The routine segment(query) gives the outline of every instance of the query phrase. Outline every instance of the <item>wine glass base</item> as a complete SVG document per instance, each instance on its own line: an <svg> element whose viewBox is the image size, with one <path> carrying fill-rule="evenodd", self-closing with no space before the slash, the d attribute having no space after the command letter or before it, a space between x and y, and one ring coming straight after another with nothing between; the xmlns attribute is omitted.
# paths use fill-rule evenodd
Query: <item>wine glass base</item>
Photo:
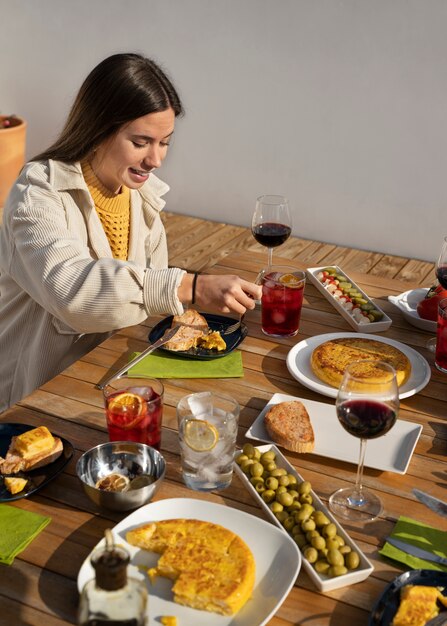
<svg viewBox="0 0 447 626"><path fill-rule="evenodd" d="M436 345L437 339L438 338L434 337L432 338L431 338L427 341L426 346L429 351L433 353L435 353L436 349Z"/></svg>
<svg viewBox="0 0 447 626"><path fill-rule="evenodd" d="M383 510L383 505L380 499L373 493L364 489L359 493L353 488L344 488L339 490L332 494L329 500L329 506L332 512L337 516L352 521L366 522L374 520L380 515Z"/></svg>

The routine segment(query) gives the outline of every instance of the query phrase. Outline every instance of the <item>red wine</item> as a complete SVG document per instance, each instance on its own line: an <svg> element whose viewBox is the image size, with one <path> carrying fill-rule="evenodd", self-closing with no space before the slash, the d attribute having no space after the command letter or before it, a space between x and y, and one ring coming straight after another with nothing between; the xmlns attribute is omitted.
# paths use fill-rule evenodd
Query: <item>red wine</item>
<svg viewBox="0 0 447 626"><path fill-rule="evenodd" d="M444 289L447 289L447 265L442 265L437 268L436 273L437 278L439 282Z"/></svg>
<svg viewBox="0 0 447 626"><path fill-rule="evenodd" d="M291 234L291 228L288 226L280 223L268 222L264 222L252 227L252 232L254 237L260 244L269 248L277 247L285 242Z"/></svg>
<svg viewBox="0 0 447 626"><path fill-rule="evenodd" d="M359 438L370 439L384 435L391 429L396 420L396 412L390 407L382 402L371 400L349 400L337 406L337 416L344 429L354 436Z"/></svg>

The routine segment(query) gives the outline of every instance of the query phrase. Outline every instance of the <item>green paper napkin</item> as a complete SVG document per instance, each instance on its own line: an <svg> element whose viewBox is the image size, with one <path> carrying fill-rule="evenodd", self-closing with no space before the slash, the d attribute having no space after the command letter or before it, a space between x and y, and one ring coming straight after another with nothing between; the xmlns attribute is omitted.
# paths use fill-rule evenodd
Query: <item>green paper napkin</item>
<svg viewBox="0 0 447 626"><path fill-rule="evenodd" d="M178 357L169 355L151 354L146 357L130 369L128 373L129 376L144 376L156 378L222 378L243 377L243 372L242 355L240 351L234 351L229 354L219 358L207 360L198 360ZM140 353L135 353L131 355L131 359L138 355Z"/></svg>
<svg viewBox="0 0 447 626"><path fill-rule="evenodd" d="M401 516L390 536L400 539L405 542L447 558L447 532L432 527L407 517ZM408 554L386 542L379 552L380 554L405 564L414 569L429 569L447 572L447 567L433 562L424 560Z"/></svg>
<svg viewBox="0 0 447 626"><path fill-rule="evenodd" d="M11 565L15 557L26 548L31 541L40 533L51 520L51 518L47 517L11 506L0 504L0 563Z"/></svg>

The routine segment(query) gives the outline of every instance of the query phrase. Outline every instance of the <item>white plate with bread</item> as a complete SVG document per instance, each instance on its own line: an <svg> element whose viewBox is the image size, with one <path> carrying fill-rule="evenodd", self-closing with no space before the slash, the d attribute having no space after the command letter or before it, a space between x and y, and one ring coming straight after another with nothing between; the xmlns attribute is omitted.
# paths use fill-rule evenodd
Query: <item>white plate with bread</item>
<svg viewBox="0 0 447 626"><path fill-rule="evenodd" d="M44 427L35 428L29 425L17 423L0 423L0 502L8 502L29 496L43 487L60 473L69 461L73 454L73 447L70 442L61 437L52 434ZM34 432L34 436L22 437L27 433Z"/></svg>
<svg viewBox="0 0 447 626"><path fill-rule="evenodd" d="M331 523L335 524L337 535L342 538L344 543L359 555L358 567L339 576L331 577L318 573L303 555L302 564L313 583L320 591L327 592L365 580L373 571L374 567L357 545L344 530L337 520L318 497L311 489L312 505L316 511L321 511ZM235 470L252 496L258 503L272 522L282 529L283 533L289 534L267 504L257 492L253 485L237 463L237 456L236 454ZM276 446L270 444L256 447L260 453L273 451L275 455L275 463L278 468L284 468L288 474L295 476L299 484L306 480L295 469L280 452Z"/></svg>
<svg viewBox="0 0 447 626"><path fill-rule="evenodd" d="M416 394L428 384L431 376L430 366L424 357L412 348L400 342L391 339L375 336L373 340L368 334L352 333L327 333L310 337L299 342L289 351L286 362L289 371L293 377L306 387L318 393L335 399L339 389L323 381L316 375L312 368L312 353L324 343L333 341L352 340L362 341L366 340L392 347L405 355L410 365L410 373L399 389L399 395L400 399L406 398Z"/></svg>
<svg viewBox="0 0 447 626"><path fill-rule="evenodd" d="M267 431L264 421L264 417L274 405L285 402L300 401L308 414L314 435L314 445L312 454L358 464L358 449L352 436L347 433L340 424L336 415L335 405L304 399L278 393L273 396L253 423L246 433L246 437L262 442L275 443ZM422 425L398 419L393 427L385 436L368 441L365 459L365 467L402 474L406 473L414 450L422 430ZM279 445L286 447L283 440ZM299 451L299 446L295 446L295 451Z"/></svg>

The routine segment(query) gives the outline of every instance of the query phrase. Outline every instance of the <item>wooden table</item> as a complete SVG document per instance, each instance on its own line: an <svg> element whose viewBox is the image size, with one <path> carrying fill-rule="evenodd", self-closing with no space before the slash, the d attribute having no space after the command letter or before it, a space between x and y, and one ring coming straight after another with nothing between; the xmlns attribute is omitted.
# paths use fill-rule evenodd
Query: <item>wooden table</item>
<svg viewBox="0 0 447 626"><path fill-rule="evenodd" d="M75 473L75 462L85 450L107 440L101 393L93 385L109 372L116 371L131 352L145 348L149 329L162 318L151 318L146 324L122 330L24 400L1 415L1 422L24 422L33 425L43 424L71 441L75 448L74 457L60 476L31 498L15 501L13 506L51 516L52 522L9 567L0 566L0 624L23 624L57 626L75 623L78 599L76 579L81 564L107 528L121 520L125 515L97 509L84 494ZM270 626L337 626L345 624L364 626L374 602L388 582L404 570L401 566L381 559L378 551L400 515L407 515L434 526L446 528L446 522L414 499L410 491L414 486L447 500L447 423L445 417L447 378L436 370L425 345L430 335L408 325L397 310L387 301L387 296L408 290L409 284L371 274L360 274L349 269L351 276L393 319L392 328L379 335L407 343L426 357L432 368L432 380L421 392L401 402L400 419L423 424L423 430L407 473L403 475L365 469L364 484L379 493L386 508L380 519L366 525L342 524L376 567L374 573L364 582L324 594L317 592L305 572L301 572L290 594L270 622ZM237 476L225 492L208 494L192 492L183 485L180 474L175 408L180 397L189 392L217 388L234 396L241 405L239 444L243 444L245 432L273 394L278 392L329 403L335 402L308 389L291 377L286 366L286 354L296 342L306 337L328 332L353 331L347 323L311 284L307 284L300 332L298 337L276 341L268 338L261 333L259 309L246 315L249 335L241 345L245 376L240 379L208 380L166 380L162 449L167 462L167 477L156 498L193 497L225 504L263 518L262 511L248 494ZM310 483L325 502L334 490L355 482L355 465L315 456L288 453L287 458ZM252 280L265 261L265 253L235 251L217 260L215 272L236 272ZM304 268L303 264L294 259L295 267Z"/></svg>

